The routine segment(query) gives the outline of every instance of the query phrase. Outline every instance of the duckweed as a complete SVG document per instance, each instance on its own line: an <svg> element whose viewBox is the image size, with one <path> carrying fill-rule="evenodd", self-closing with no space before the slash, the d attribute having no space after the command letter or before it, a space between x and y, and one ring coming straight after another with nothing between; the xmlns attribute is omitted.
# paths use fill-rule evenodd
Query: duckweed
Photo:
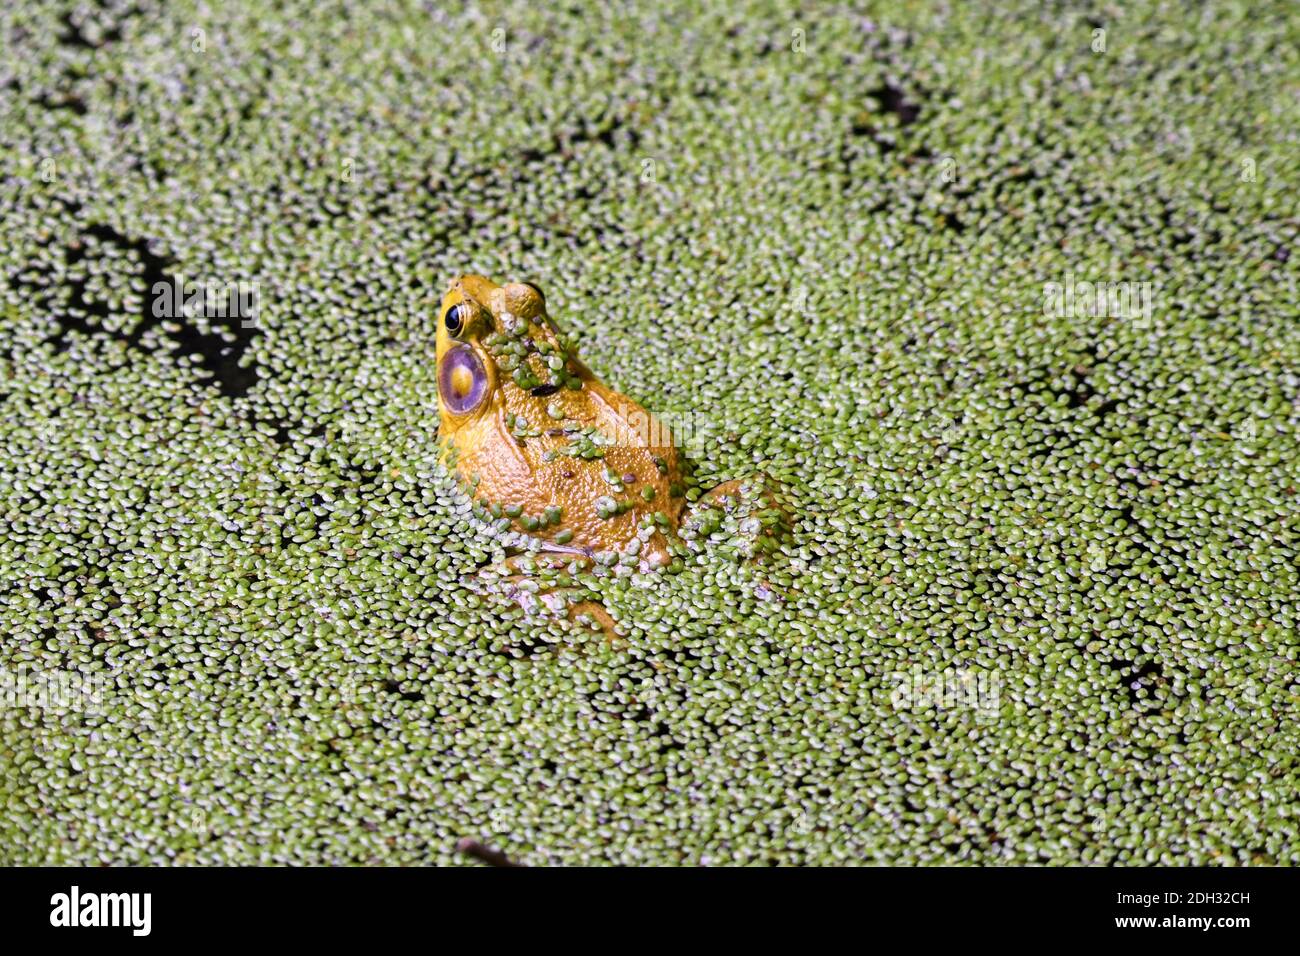
<svg viewBox="0 0 1300 956"><path fill-rule="evenodd" d="M1298 532L1297 59L1292 11L1212 5L1195 14L1149 2L1079 12L1034 4L789 5L754 2L544 10L536 4L249 3L7 6L0 19L9 50L0 79L0 512L0 671L0 863L474 863L455 848L466 837L529 864L1232 863L1300 863ZM662 573L639 573L634 553L557 571L522 563L523 581L489 571L530 540L513 530L514 504L477 509L437 461L433 334L444 283L463 270L538 282L584 363L676 428L695 473L693 534ZM154 285L176 278L256 288L255 315L155 314ZM581 387L562 361L530 361L505 334L494 342L518 384ZM783 499L708 505L702 491L761 474ZM605 447L577 434L571 454L596 461ZM586 600L605 607L621 632L611 641ZM68 677L56 701L29 688ZM544 605L554 585L575 621Z"/></svg>

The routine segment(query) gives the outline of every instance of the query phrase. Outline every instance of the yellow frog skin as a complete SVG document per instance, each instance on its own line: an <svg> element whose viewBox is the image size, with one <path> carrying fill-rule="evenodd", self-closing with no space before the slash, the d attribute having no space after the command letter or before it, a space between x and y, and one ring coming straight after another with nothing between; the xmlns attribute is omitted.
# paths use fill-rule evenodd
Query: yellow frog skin
<svg viewBox="0 0 1300 956"><path fill-rule="evenodd" d="M534 538L541 550L648 570L668 565L677 546L677 531L686 501L681 461L671 438L661 424L638 403L606 386L572 353L537 286L515 282L499 285L480 275L462 275L453 280L439 304L436 351L442 461L455 471L475 501L480 517Z"/></svg>

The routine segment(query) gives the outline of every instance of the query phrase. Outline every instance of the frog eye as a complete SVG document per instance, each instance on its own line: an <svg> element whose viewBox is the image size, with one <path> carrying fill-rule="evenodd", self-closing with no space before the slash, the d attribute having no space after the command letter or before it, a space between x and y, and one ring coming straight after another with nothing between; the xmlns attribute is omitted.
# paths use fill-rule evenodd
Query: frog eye
<svg viewBox="0 0 1300 956"><path fill-rule="evenodd" d="M453 335L458 335L464 326L468 311L463 304L457 304L450 307L444 315L444 324L448 332Z"/></svg>
<svg viewBox="0 0 1300 956"><path fill-rule="evenodd" d="M531 282L524 282L522 284L533 290L545 306L545 296L539 286Z"/></svg>
<svg viewBox="0 0 1300 956"><path fill-rule="evenodd" d="M446 352L438 372L439 396L445 408L452 414L463 415L474 411L483 401L487 393L488 377L483 365L473 349L465 345L457 345Z"/></svg>

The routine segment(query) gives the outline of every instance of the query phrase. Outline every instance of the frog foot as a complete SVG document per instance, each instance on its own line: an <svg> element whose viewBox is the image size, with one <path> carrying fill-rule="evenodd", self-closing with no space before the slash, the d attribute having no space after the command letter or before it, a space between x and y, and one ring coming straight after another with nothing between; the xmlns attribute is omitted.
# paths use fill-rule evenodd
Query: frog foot
<svg viewBox="0 0 1300 956"><path fill-rule="evenodd" d="M789 535L792 525L790 511L778 484L767 476L759 475L725 482L700 496L689 508L680 528L680 535L693 549L701 550L706 542L740 561L759 560L775 552Z"/></svg>
<svg viewBox="0 0 1300 956"><path fill-rule="evenodd" d="M483 569L476 576L475 590L482 594L504 598L517 604L528 615L564 619L577 626L603 632L609 640L624 636L617 623L592 592L578 581L577 576L594 564L591 558L569 554L540 552L510 555L504 561Z"/></svg>

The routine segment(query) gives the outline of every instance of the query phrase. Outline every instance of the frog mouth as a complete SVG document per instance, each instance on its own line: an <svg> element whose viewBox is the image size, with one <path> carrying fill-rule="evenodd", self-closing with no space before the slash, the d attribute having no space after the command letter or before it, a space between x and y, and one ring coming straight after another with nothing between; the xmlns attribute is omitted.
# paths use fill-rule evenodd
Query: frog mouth
<svg viewBox="0 0 1300 956"><path fill-rule="evenodd" d="M444 407L453 415L468 415L482 404L488 389L488 376L483 363L473 348L467 345L455 345L445 353L438 372L439 395Z"/></svg>

